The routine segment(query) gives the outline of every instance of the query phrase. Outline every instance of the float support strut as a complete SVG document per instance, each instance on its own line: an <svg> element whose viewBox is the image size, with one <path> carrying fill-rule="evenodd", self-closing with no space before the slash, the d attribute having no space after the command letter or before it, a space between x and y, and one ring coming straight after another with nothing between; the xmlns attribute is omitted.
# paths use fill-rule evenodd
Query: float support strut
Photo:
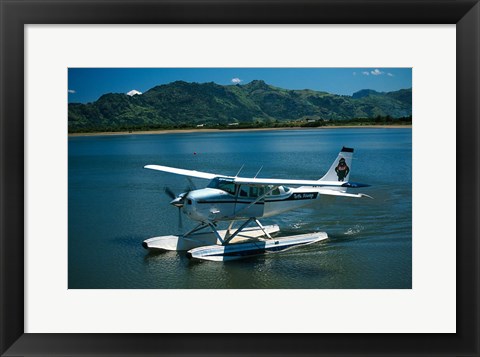
<svg viewBox="0 0 480 357"><path fill-rule="evenodd" d="M250 218L242 224L239 228L222 243L224 245L228 244L232 239L240 233L242 229L246 227L252 220L255 220L255 218Z"/></svg>

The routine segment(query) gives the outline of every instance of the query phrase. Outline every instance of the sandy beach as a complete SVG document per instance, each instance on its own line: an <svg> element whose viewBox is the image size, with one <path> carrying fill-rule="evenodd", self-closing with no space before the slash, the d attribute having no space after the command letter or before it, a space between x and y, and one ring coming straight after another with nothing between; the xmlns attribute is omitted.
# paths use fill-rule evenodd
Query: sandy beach
<svg viewBox="0 0 480 357"><path fill-rule="evenodd" d="M223 132L257 131L287 130L318 130L339 129L346 128L344 129L359 128L380 128L389 129L408 128L412 128L412 125L361 125L357 126L353 125L346 125L344 126L336 126L312 127L299 127L265 128L256 128L234 129L182 129L162 130L140 131L106 132L76 133L69 133L68 136L96 136L119 135L137 135L160 134L194 133Z"/></svg>

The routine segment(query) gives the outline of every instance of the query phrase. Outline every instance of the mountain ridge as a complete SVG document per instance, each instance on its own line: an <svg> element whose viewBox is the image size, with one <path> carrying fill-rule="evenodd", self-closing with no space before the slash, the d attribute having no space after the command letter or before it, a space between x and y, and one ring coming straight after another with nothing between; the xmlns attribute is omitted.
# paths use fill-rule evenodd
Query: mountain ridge
<svg viewBox="0 0 480 357"><path fill-rule="evenodd" d="M355 92L352 96L331 94L327 92L308 89L292 90L272 86L261 80L255 80L246 84L219 85L213 82L201 83L178 81L155 86L142 94L130 95L123 93L104 93L96 102L86 103L69 103L68 108L68 122L69 132L95 131L110 131L130 129L170 128L203 125L226 125L234 123L278 123L302 120L347 120L355 118L368 118L385 117L396 118L412 116L412 88L389 92L379 92L369 89L365 89Z"/></svg>

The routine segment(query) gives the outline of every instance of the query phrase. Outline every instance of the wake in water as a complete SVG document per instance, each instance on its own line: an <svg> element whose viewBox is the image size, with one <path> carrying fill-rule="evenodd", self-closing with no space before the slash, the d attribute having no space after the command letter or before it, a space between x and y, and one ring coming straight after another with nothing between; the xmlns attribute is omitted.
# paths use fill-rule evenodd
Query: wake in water
<svg viewBox="0 0 480 357"><path fill-rule="evenodd" d="M300 229L306 225L308 224L305 222L298 222L300 223L296 223L290 224L290 228L296 230Z"/></svg>
<svg viewBox="0 0 480 357"><path fill-rule="evenodd" d="M356 225L354 226L349 228L344 232L344 236L345 235L351 236L356 235L366 229L365 228L365 227L361 225Z"/></svg>

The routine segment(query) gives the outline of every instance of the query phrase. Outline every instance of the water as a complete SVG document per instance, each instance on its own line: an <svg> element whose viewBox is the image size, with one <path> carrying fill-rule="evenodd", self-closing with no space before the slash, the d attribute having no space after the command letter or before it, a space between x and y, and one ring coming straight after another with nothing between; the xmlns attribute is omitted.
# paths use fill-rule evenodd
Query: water
<svg viewBox="0 0 480 357"><path fill-rule="evenodd" d="M280 288L403 289L412 287L411 181L412 129L331 129L143 135L69 137L69 260L68 288L183 288ZM243 164L242 176L254 176L263 165L260 177L311 179L320 178L328 169L343 145L355 148L351 180L373 185L359 190L372 196L374 200L324 196L312 206L262 220L263 224L279 224L283 235L325 231L330 238L323 242L281 253L229 262L198 262L188 260L182 252L149 253L141 245L142 241L151 237L178 233L178 213L162 190L167 186L179 194L188 186L187 180L179 176L143 169L145 164L157 164L229 175L235 175ZM183 216L184 230L194 224ZM194 179L197 187L208 184L205 180Z"/></svg>

